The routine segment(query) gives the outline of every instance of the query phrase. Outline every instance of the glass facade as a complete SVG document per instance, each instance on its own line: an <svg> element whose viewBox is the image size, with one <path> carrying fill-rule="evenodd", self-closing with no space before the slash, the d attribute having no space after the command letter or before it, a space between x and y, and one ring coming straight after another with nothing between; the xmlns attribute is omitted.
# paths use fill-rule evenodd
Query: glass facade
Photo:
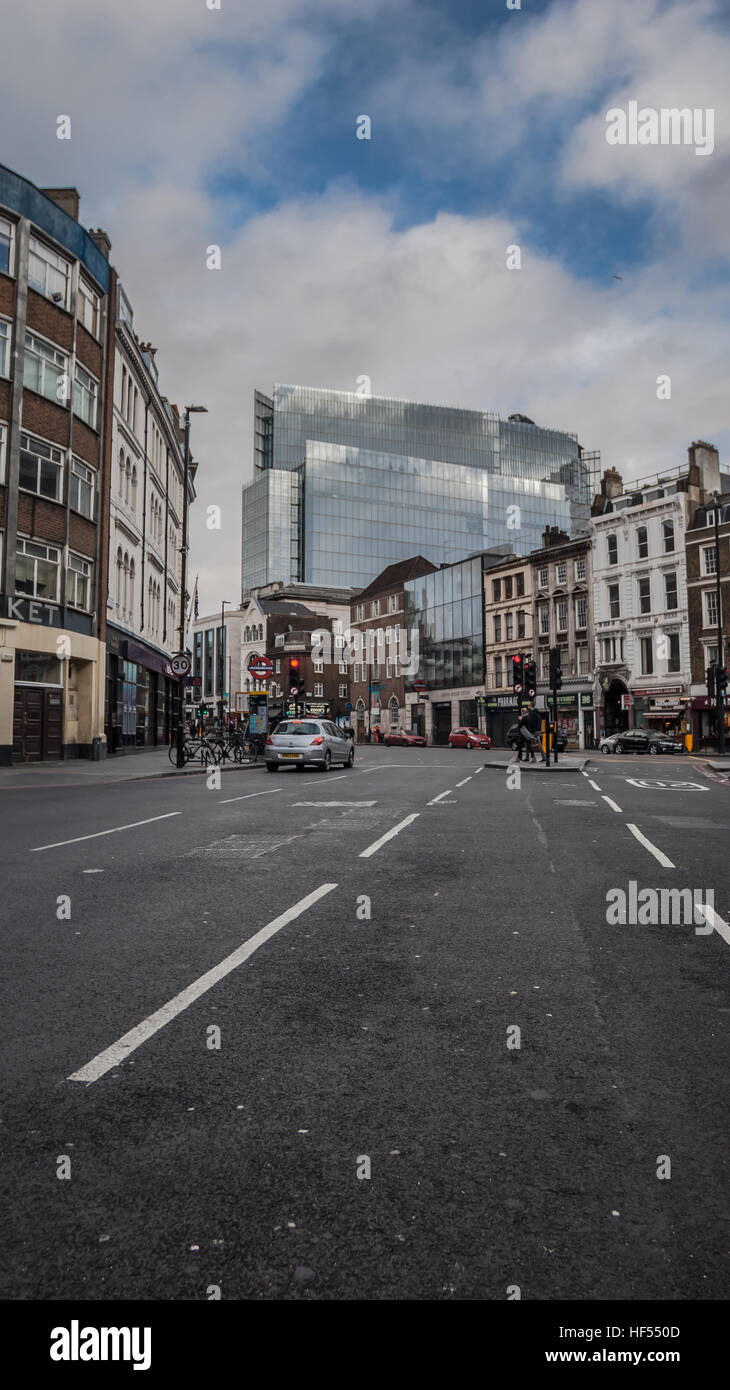
<svg viewBox="0 0 730 1390"><path fill-rule="evenodd" d="M412 691L414 679L424 679L430 690L447 689L475 684L484 685L483 560L477 557L407 582L404 586L404 625L408 633L408 649L413 650L413 631L418 633L419 669L405 678L405 690Z"/></svg>
<svg viewBox="0 0 730 1390"><path fill-rule="evenodd" d="M438 406L330 390L277 384L271 399L255 393L255 479L244 489L242 589L245 597L253 586L279 579L338 585L367 584L389 563L420 553L439 564L502 544L522 555L541 545L544 527L554 524L574 535L587 532L591 490L590 472L574 435L476 410Z"/></svg>

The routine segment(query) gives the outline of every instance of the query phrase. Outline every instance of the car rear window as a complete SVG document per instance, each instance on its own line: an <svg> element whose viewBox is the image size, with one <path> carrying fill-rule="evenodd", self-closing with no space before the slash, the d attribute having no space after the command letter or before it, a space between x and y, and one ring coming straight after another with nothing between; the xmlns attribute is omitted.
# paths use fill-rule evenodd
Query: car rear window
<svg viewBox="0 0 730 1390"><path fill-rule="evenodd" d="M305 736L311 736L319 733L319 726L313 722L303 721L288 721L278 725L275 731L276 735L284 734L288 735Z"/></svg>

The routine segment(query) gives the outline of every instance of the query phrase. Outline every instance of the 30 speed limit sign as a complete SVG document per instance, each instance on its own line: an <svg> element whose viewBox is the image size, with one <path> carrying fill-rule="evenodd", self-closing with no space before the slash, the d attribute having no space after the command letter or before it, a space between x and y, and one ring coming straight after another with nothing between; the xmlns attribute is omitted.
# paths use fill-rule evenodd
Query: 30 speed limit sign
<svg viewBox="0 0 730 1390"><path fill-rule="evenodd" d="M191 667L191 662L189 656L185 653L178 653L170 659L170 667L173 674L177 677L182 678L189 674Z"/></svg>

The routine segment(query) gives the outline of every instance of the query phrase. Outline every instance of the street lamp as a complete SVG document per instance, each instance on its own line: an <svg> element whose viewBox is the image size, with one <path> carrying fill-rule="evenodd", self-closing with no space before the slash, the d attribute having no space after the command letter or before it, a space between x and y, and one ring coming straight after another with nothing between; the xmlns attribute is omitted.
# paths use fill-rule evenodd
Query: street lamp
<svg viewBox="0 0 730 1390"><path fill-rule="evenodd" d="M221 601L221 633L219 657L220 686L221 706L221 723L223 720L223 694L225 679L225 662L226 646L225 619L224 610L226 606L231 606L231 601ZM228 705L230 714L230 688L228 694Z"/></svg>
<svg viewBox="0 0 730 1390"><path fill-rule="evenodd" d="M183 653L185 649L187 549L187 519L188 509L190 418L191 413L208 413L206 407L193 405L184 407L184 469L182 521L181 570L181 590L180 631L179 651ZM181 768L185 766L183 713L183 677L180 678L177 735L177 748L176 767Z"/></svg>

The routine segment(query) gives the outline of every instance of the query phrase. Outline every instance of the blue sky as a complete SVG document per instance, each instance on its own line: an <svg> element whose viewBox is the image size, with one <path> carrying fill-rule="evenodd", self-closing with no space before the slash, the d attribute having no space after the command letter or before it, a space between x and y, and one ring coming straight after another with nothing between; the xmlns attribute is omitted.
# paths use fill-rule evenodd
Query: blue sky
<svg viewBox="0 0 730 1390"><path fill-rule="evenodd" d="M210 409L194 423L200 497L192 518L193 566L200 571L204 605L238 592L241 484L252 472L252 392L280 380L352 389L365 373L375 393L527 414L545 425L572 430L628 478L681 463L693 438L711 438L729 456L726 367L730 352L728 272L730 5L724 0L525 0L518 12L495 0L434 5L420 0L228 0L213 12L200 0L127 0L123 8L78 0L29 0L3 15L4 79L0 99L1 159L40 185L76 184L85 225L106 227L139 335L156 344L162 389L179 404L198 399ZM711 107L715 114L715 150L707 158L686 147L610 147L605 139L606 111L631 99L652 107ZM204 526L205 506L222 505L225 531L214 542ZM54 138L59 113L72 116L72 140ZM222 269L205 270L208 245L221 245ZM658 374L672 376L672 399L657 401ZM372 140L356 140L356 118L371 117ZM506 269L506 247L522 249L522 269ZM34 96L29 100L28 54L33 54Z"/></svg>

